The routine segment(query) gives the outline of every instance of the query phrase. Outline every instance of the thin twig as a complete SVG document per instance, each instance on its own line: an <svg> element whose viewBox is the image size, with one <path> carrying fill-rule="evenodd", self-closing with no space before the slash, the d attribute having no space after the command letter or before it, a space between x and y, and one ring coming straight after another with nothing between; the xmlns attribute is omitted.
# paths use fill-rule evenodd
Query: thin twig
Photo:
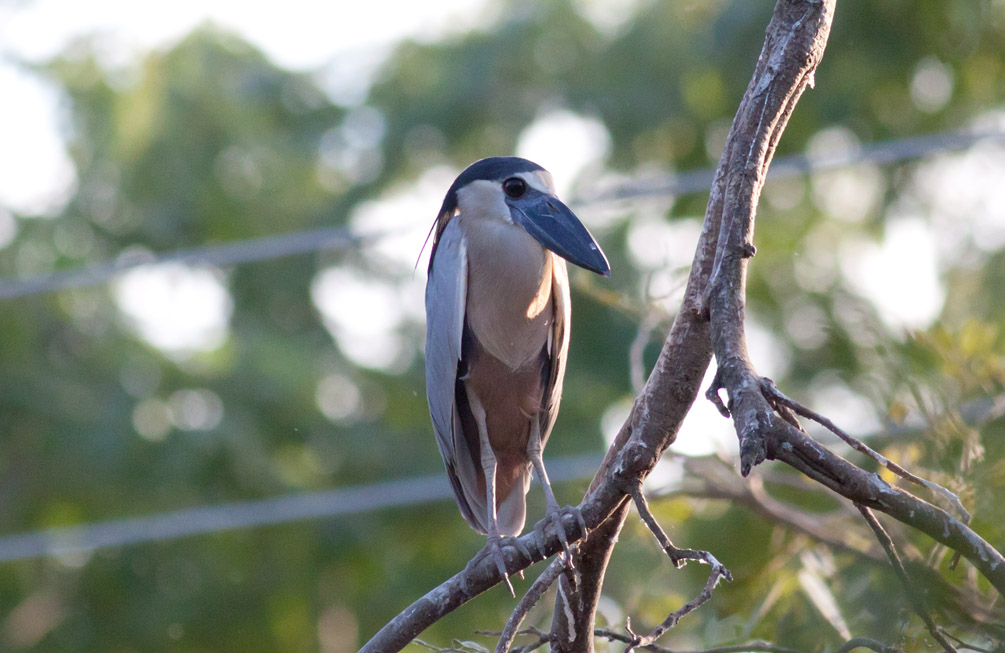
<svg viewBox="0 0 1005 653"><path fill-rule="evenodd" d="M461 641L455 638L449 647L439 647L417 638L413 642L425 648L438 653L479 653L482 649L481 645Z"/></svg>
<svg viewBox="0 0 1005 653"><path fill-rule="evenodd" d="M868 648L878 653L894 653L900 651L895 647L891 646L870 638L859 637L851 639L838 648L834 653L848 653L857 648Z"/></svg>
<svg viewBox="0 0 1005 653"><path fill-rule="evenodd" d="M665 647L654 644L645 645L638 648L659 653L793 653L805 653L800 650L759 641L746 644L715 647L707 649L687 651ZM633 643L631 636L606 628L597 628L594 632L595 637L603 637L609 640L629 644Z"/></svg>
<svg viewBox="0 0 1005 653"><path fill-rule="evenodd" d="M785 408L820 424L836 435L855 450L871 458L890 471L943 497L952 505L964 523L969 524L971 516L962 504L957 495L940 485L917 476L874 450L863 442L842 430L831 420L788 397L777 388L771 379L763 376L761 380L763 391L767 398L774 404L776 409ZM785 412L780 413L785 417Z"/></svg>
<svg viewBox="0 0 1005 653"><path fill-rule="evenodd" d="M653 332L667 317L664 312L653 309L645 313L639 324L636 335L629 348L629 362L630 376L633 392L637 395L641 393L646 381L644 359L645 348L649 343Z"/></svg>
<svg viewBox="0 0 1005 653"><path fill-rule="evenodd" d="M495 649L496 653L508 653L521 624L529 612L537 603L541 597L563 572L568 566L558 557L542 572L515 607L501 634Z"/></svg>
<svg viewBox="0 0 1005 653"><path fill-rule="evenodd" d="M975 651L979 653L996 653L996 649L991 649L984 647L980 647L970 644L946 631L944 628L939 627L939 631L948 638L956 642L959 648Z"/></svg>
<svg viewBox="0 0 1005 653"><path fill-rule="evenodd" d="M528 626L530 627L515 632L514 636L523 635L533 635L537 639L521 646L512 649L512 653L529 653L540 648L551 641L551 634L535 626ZM498 631L476 630L476 634L494 637L500 637L505 633Z"/></svg>
<svg viewBox="0 0 1005 653"><path fill-rule="evenodd" d="M914 590L913 586L892 540L870 509L860 504L856 504L856 506L873 532L886 553L896 574L903 585L908 598L915 611L924 622L931 635L943 648L948 653L957 653L957 650L940 631L929 613L921 594Z"/></svg>
<svg viewBox="0 0 1005 653"><path fill-rule="evenodd" d="M625 627L633 639L626 649L626 653L634 649L652 644L678 623L685 616L698 608L710 599L713 591L721 579L732 581L731 573L710 553L706 551L677 548L671 541L653 515L644 496L640 483L631 487L629 491L642 518L677 569L684 566L686 562L692 560L707 564L712 568L704 588L699 595L671 614L647 635L639 636L631 631L630 621Z"/></svg>

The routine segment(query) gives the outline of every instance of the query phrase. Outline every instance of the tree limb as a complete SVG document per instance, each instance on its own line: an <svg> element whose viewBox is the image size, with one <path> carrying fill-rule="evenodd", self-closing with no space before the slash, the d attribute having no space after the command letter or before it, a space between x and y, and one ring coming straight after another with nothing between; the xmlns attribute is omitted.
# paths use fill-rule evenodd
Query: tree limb
<svg viewBox="0 0 1005 653"><path fill-rule="evenodd" d="M826 42L835 0L779 0L754 74L733 125L711 189L702 232L688 281L684 302L675 319L657 361L626 422L611 447L579 509L592 536L578 547L574 560L582 581L575 587L562 576L560 583L551 637L552 651L591 651L596 608L608 560L627 513L626 490L646 478L672 441L697 395L712 354L706 299L713 273L733 256L723 256L724 244L731 241L720 227L724 216L730 216L730 230L743 221L732 218L739 189L735 180L748 177L748 169L735 167L742 162L735 152L740 134L750 127L740 126L751 98L786 97L788 101L769 112L765 106L760 119L775 128L766 134L772 150L781 132L779 116L787 117L818 62ZM388 623L363 647L362 651L397 651L436 620L500 581L494 563L482 554L459 573L425 595ZM537 561L512 548L504 549L508 572L515 573ZM546 553L551 556L561 548L552 525L544 524ZM574 522L565 527L571 543L585 535ZM756 205L755 193L750 189L747 206ZM534 533L521 537L529 548Z"/></svg>
<svg viewBox="0 0 1005 653"><path fill-rule="evenodd" d="M630 476L641 482L666 448L673 441L696 392L694 385L707 369L707 297L725 260L733 260L735 252L726 257L729 231L742 228L743 220L735 218L737 204L749 206L751 217L774 147L800 94L810 80L825 47L836 0L778 0L755 71L735 118L710 191L702 232L689 278L682 307L675 319L655 367L634 406L631 416L613 443L590 491L623 493L627 487L601 482L597 488L598 479L609 479L608 472L618 457L630 456L636 445L657 456L639 456L645 463ZM599 593L588 598L570 589L572 601L556 607L552 630L552 651L592 651L593 618ZM753 151L751 134L756 134L768 144L757 184L740 184L741 180L756 179L758 170L740 156L740 147ZM593 545L603 554L596 573L600 581L620 526L619 521L609 541ZM760 102L758 121L750 123L750 107ZM741 260L752 253L752 245L740 248ZM585 587L600 585L583 573ZM784 102L765 103L764 99L785 98ZM561 607L571 608L573 614L562 613ZM742 308L738 315L742 335Z"/></svg>
<svg viewBox="0 0 1005 653"><path fill-rule="evenodd" d="M787 411L783 416L789 411L817 422L829 430L854 449L868 456L893 473L911 482L928 489L934 494L941 496L951 505L964 523L968 524L971 518L970 514L965 508L957 495L940 485L922 478L905 469L876 451L860 440L849 435L828 418L802 405L781 393L770 379L762 378L763 390L769 400L775 403L776 410L782 409ZM799 429L799 424L794 419L786 419Z"/></svg>
<svg viewBox="0 0 1005 653"><path fill-rule="evenodd" d="M715 177L682 308L674 321L655 366L579 507L591 537L578 545L574 558L581 579L576 584L561 576L549 641L552 651L592 651L596 607L609 557L628 511L627 493L647 477L675 436L696 395L714 349L719 368L709 394L734 421L741 447L741 472L744 476L766 458L782 461L853 502L883 511L962 553L1001 591L1005 593L1005 559L967 526L941 510L855 466L806 437L787 408L779 412L765 396L764 385L748 359L743 326L747 261L755 254L752 238L757 203L775 148L798 99L811 83L829 34L836 0L778 0L755 71L736 115ZM501 581L491 558L480 554L462 571L417 601L378 632L362 651L397 651L434 621ZM529 533L520 540L531 555L509 546L503 551L509 573L520 571L562 548L549 519L543 526L544 551L539 555ZM564 525L571 544L587 535L572 518ZM718 397L720 388L728 391L728 405Z"/></svg>
<svg viewBox="0 0 1005 653"><path fill-rule="evenodd" d="M707 301L713 345L718 366L715 379L707 394L725 414L732 416L741 447L741 473L745 476L765 458L780 460L853 502L885 512L963 554L1001 593L1005 593L1005 558L965 524L936 507L855 466L816 443L793 424L794 416L776 410L765 394L763 379L757 375L747 352L744 329L746 266L755 251L752 242L757 200L780 134L799 96L812 81L812 73L823 51L834 1L803 2L779 1L757 69L734 122L723 158L730 160L725 206L712 278L708 286ZM785 58L793 45L804 57L793 61ZM723 406L718 390L727 389L729 402ZM799 28L812 24L821 25L817 31ZM777 48L768 47L775 40Z"/></svg>
<svg viewBox="0 0 1005 653"><path fill-rule="evenodd" d="M508 653L515 637L524 618L547 590L567 568L565 563L560 559L556 559L549 564L518 603L506 625L500 635L495 651L497 653Z"/></svg>
<svg viewBox="0 0 1005 653"><path fill-rule="evenodd" d="M775 148L799 97L812 82L815 70L823 55L833 16L835 0L779 0L767 32L767 36L753 76L733 122L719 168L726 173L722 220L712 275L706 293L706 306L712 325L712 340L718 366L715 382L707 395L711 399L721 387L729 387L722 382L740 377L747 382L752 375L742 376L742 372L752 372L744 335L744 302L747 260L755 254L752 237L757 204ZM746 476L753 466L764 460L766 453L758 422L737 423L741 454L741 473ZM720 412L725 409L719 400Z"/></svg>

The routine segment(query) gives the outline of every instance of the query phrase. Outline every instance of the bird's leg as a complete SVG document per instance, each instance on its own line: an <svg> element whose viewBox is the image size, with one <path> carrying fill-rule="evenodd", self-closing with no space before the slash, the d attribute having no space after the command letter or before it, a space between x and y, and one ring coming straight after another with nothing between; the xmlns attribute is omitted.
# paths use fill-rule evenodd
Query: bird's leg
<svg viewBox="0 0 1005 653"><path fill-rule="evenodd" d="M498 527L495 493L496 459L488 437L485 411L479 399L470 387L465 384L465 388L470 408L478 428L481 454L481 461L485 482L485 486L488 526L488 534L487 547L495 559L497 568L511 594L515 597L514 589L509 579L504 558L500 546L501 538Z"/></svg>
<svg viewBox="0 0 1005 653"><path fill-rule="evenodd" d="M542 455L543 448L541 442L539 420L533 419L531 427L531 431L528 444L528 455L534 467L544 491L547 505L547 514L552 520L563 548L563 556L567 565L572 565L572 558L567 536L562 521L562 511L555 497L544 466ZM538 535L539 540L538 547L543 553L544 547L544 535L542 531ZM582 516L577 512L576 517L585 530Z"/></svg>

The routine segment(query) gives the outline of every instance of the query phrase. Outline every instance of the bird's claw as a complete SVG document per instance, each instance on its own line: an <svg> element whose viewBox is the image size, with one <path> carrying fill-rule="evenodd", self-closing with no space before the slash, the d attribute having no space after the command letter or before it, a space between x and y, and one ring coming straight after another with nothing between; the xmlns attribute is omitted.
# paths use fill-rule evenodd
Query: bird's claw
<svg viewBox="0 0 1005 653"><path fill-rule="evenodd" d="M566 558L569 569L574 569L571 553L571 549L564 528L562 521L563 517L567 514L572 516L580 530L581 534L580 541L585 540L589 534L589 530L587 526L581 510L577 507L573 506L566 506L554 512L552 516L556 523L556 529L561 539L564 554Z"/></svg>
<svg viewBox="0 0 1005 653"><path fill-rule="evenodd" d="M546 549L546 544L545 521L543 520L536 523L533 528L535 537L532 539L542 560L548 558L548 553Z"/></svg>
<svg viewBox="0 0 1005 653"><path fill-rule="evenodd" d="M555 526L556 533L562 546L562 552L560 555L563 559L567 567L573 568L572 556L563 522L563 515L561 509L549 511L549 515Z"/></svg>
<svg viewBox="0 0 1005 653"><path fill-rule="evenodd" d="M521 541L519 537L509 537L503 536L501 539L504 545L510 545L517 549L527 560L532 561L533 557L531 552Z"/></svg>
<svg viewBox="0 0 1005 653"><path fill-rule="evenodd" d="M502 552L502 538L498 535L488 537L486 548L486 554L492 556L500 576L505 583L511 595L515 598L515 592L509 577L506 567L506 562Z"/></svg>
<svg viewBox="0 0 1005 653"><path fill-rule="evenodd" d="M494 559L496 566L501 578L505 583L511 594L515 597L515 592L513 587L509 578L509 574L506 568L506 561L501 549L505 546L511 546L515 548L528 560L533 560L533 557L529 549L520 541L518 537L494 535L488 538L486 547L483 555L491 555ZM521 569L518 573L522 579L524 574Z"/></svg>
<svg viewBox="0 0 1005 653"><path fill-rule="evenodd" d="M588 531L587 526L580 510L576 507L568 506L561 508L556 507L549 510L547 515L554 525L556 533L562 546L560 557L569 569L574 569L572 552L563 521L564 516L568 514L574 518L582 533L584 539ZM546 520L543 520L534 525L535 536L534 540L536 547L543 558L547 558L546 541Z"/></svg>

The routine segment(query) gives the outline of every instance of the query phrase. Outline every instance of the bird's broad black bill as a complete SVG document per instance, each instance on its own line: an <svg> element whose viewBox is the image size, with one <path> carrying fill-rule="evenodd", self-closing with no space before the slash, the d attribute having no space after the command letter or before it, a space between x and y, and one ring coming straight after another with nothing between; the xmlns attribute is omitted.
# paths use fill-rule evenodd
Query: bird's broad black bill
<svg viewBox="0 0 1005 653"><path fill-rule="evenodd" d="M567 206L555 197L541 192L534 192L526 195L518 200L507 200L513 220L522 227L543 246L557 254L572 264L608 277L610 273L609 263L600 247L587 229Z"/></svg>

